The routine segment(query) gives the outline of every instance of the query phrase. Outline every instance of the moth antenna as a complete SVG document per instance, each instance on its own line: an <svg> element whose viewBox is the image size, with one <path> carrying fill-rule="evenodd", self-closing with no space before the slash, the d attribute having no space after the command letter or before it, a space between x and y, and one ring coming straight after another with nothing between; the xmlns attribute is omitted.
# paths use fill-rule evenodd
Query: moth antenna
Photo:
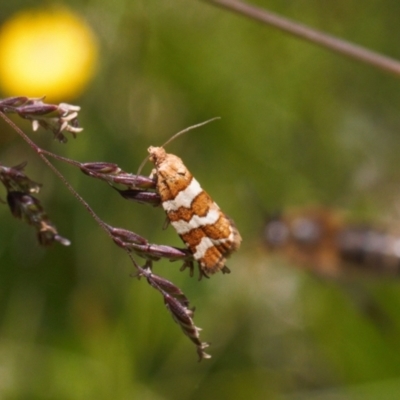
<svg viewBox="0 0 400 400"><path fill-rule="evenodd" d="M139 167L136 175L140 175L141 172L144 166L149 159L150 155L147 155L140 165Z"/></svg>
<svg viewBox="0 0 400 400"><path fill-rule="evenodd" d="M215 120L221 119L221 117L215 117L213 118L208 120L188 127L181 131L175 134L170 138L161 146L159 147L164 147L175 139L183 134L188 132L189 131L200 127L214 121Z"/></svg>
<svg viewBox="0 0 400 400"><path fill-rule="evenodd" d="M221 117L215 117L213 118L205 121L188 127L181 131L175 134L171 137L161 146L159 147L164 147L178 137L192 130L200 127L216 120L221 119ZM144 166L149 159L150 155L147 155L140 165L137 174L139 176Z"/></svg>

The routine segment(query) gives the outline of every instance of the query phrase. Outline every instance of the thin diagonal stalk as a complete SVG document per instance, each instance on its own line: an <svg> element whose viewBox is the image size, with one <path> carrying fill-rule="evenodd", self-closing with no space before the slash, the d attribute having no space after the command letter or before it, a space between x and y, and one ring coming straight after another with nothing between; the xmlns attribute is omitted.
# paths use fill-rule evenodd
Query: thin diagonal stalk
<svg viewBox="0 0 400 400"><path fill-rule="evenodd" d="M209 3L226 9L262 23L272 26L285 32L301 38L318 45L329 50L375 67L387 72L400 76L400 62L397 60L341 39L283 17L266 10L235 0L202 0Z"/></svg>
<svg viewBox="0 0 400 400"><path fill-rule="evenodd" d="M89 205L76 191L65 178L62 174L48 159L45 154L49 155L50 153L42 149L33 142L21 129L2 112L0 110L0 117L12 127L22 138L38 155L47 165L59 178L73 195L86 209L89 213L95 220L102 229L112 238L113 237L109 230L107 226L102 220L94 211Z"/></svg>

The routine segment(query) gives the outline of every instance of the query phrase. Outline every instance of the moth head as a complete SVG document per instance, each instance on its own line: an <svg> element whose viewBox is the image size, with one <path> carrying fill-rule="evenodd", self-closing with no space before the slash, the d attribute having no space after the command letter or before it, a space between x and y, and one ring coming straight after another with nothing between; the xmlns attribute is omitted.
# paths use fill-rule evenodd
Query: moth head
<svg viewBox="0 0 400 400"><path fill-rule="evenodd" d="M156 147L150 146L148 149L149 156L149 160L155 164L156 166L163 162L164 161L166 157L166 153L163 147Z"/></svg>

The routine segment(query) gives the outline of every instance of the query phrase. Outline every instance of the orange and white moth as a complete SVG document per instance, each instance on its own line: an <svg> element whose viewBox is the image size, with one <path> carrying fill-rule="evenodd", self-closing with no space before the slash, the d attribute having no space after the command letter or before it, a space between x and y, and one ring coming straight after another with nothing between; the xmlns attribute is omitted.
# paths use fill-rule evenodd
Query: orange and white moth
<svg viewBox="0 0 400 400"><path fill-rule="evenodd" d="M162 202L162 206L166 212L168 219L192 254L194 258L199 264L204 275L212 274L220 271L229 273L229 269L225 266L226 258L239 248L242 239L233 221L223 213L219 207L203 189L178 156L166 153L163 147L150 147L148 151L150 155L150 160L156 165L152 175L156 177L156 186Z"/></svg>

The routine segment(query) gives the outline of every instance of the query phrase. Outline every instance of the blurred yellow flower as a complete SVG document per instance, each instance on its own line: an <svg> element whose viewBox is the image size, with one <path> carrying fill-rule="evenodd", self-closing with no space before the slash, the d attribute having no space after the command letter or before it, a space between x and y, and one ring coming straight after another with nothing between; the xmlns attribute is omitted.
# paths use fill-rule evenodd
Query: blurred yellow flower
<svg viewBox="0 0 400 400"><path fill-rule="evenodd" d="M25 10L16 14L3 24L0 30L0 88L5 96L22 95L30 97L40 97L45 95L47 101L67 101L79 95L93 76L97 57L97 44L93 33L83 19L64 9L56 9L52 10Z"/></svg>

